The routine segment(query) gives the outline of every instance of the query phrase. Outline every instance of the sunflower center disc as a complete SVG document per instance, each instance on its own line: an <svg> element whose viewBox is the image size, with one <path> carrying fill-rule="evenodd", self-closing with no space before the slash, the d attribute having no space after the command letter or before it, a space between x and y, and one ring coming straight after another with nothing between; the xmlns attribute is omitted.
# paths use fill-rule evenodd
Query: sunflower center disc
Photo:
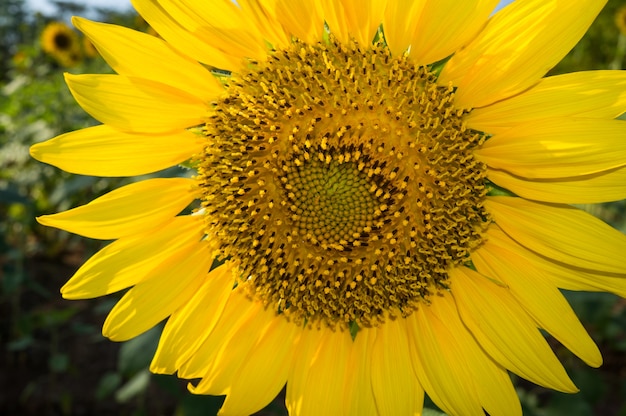
<svg viewBox="0 0 626 416"><path fill-rule="evenodd" d="M226 96L217 101L204 132L207 137L205 152L198 159L198 178L202 190L207 235L216 242L220 256L238 264L241 285L245 285L251 295L291 320L323 323L331 327L355 322L363 326L377 326L389 316L406 315L439 291L448 289L447 269L467 260L468 253L480 243L489 216L482 206L486 194L484 166L473 158L471 150L482 142L484 136L466 128L462 120L463 111L453 107L453 88L436 85L436 76L425 67L416 66L405 57L392 57L382 44L362 49L357 43L340 44L331 37L329 42L312 45L294 42L290 48L272 53L264 63L254 63L244 72L229 78Z"/></svg>

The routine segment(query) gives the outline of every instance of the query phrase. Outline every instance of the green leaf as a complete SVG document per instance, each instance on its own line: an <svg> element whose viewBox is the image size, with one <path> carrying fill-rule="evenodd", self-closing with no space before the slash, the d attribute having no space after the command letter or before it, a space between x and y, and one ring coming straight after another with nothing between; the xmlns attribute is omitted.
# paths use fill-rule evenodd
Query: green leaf
<svg viewBox="0 0 626 416"><path fill-rule="evenodd" d="M139 372L134 376L118 390L115 395L116 402L124 403L136 396L144 392L147 388L149 384L150 380L150 373L148 369L146 369Z"/></svg>

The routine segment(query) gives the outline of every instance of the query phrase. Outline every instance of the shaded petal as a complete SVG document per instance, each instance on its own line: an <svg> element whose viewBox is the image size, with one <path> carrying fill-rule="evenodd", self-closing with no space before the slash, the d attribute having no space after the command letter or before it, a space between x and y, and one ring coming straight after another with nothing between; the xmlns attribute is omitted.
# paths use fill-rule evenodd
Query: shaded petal
<svg viewBox="0 0 626 416"><path fill-rule="evenodd" d="M462 266L451 269L449 273L452 281L452 293L462 320L483 349L499 364L532 382L545 387L564 392L577 392L576 388L530 317L508 290L494 283L480 274Z"/></svg>
<svg viewBox="0 0 626 416"><path fill-rule="evenodd" d="M626 71L599 70L571 73L544 78L536 85L530 89L518 95L482 108L475 109L465 116L467 123L470 128L489 133L493 135L522 124L533 123L542 119L577 116L588 118L601 118L612 119L622 114L626 109Z"/></svg>
<svg viewBox="0 0 626 416"><path fill-rule="evenodd" d="M529 179L516 176L503 171L492 169L487 169L487 176L490 181L524 198L546 202L570 204L590 204L622 200L626 198L626 167L619 168L588 175L578 176L567 178L545 179Z"/></svg>
<svg viewBox="0 0 626 416"><path fill-rule="evenodd" d="M623 274L626 270L626 236L595 217L581 210L568 206L542 204L515 197L488 197L485 202L485 206L502 230L521 245L541 255L565 264L593 271Z"/></svg>
<svg viewBox="0 0 626 416"><path fill-rule="evenodd" d="M85 205L57 214L40 216L36 219L40 224L58 228L90 238L109 240L123 237L156 228L174 217L193 201L196 192L192 192L195 181L187 178L155 178L127 185L110 192L96 199Z"/></svg>
<svg viewBox="0 0 626 416"><path fill-rule="evenodd" d="M245 14L232 2L221 0L211 2L192 0L159 0L160 6L177 22L192 34L225 54L237 58L243 63L245 58L264 59L268 51L263 39L250 19L246 19Z"/></svg>
<svg viewBox="0 0 626 416"><path fill-rule="evenodd" d="M382 415L420 415L423 405L424 392L413 371L412 355L409 346L408 331L406 319L401 318L393 319L388 318L385 323L377 328L375 338L371 348L371 384L378 412Z"/></svg>
<svg viewBox="0 0 626 416"><path fill-rule="evenodd" d="M65 78L72 94L81 107L96 119L115 128L127 131L151 133L164 133L195 126L203 123L208 113L208 105L196 97L185 92L161 83L141 78L107 74L101 75L74 75L66 73Z"/></svg>
<svg viewBox="0 0 626 416"><path fill-rule="evenodd" d="M347 363L347 379L344 390L343 396L344 410L343 414L348 415L371 416L378 416L376 404L372 389L371 376L372 344L376 335L376 329L361 328L353 341Z"/></svg>
<svg viewBox="0 0 626 416"><path fill-rule="evenodd" d="M534 85L557 63L561 60L582 37L605 4L607 0L582 0L575 2L568 0L556 0L548 2L544 0L527 0L513 2L492 17L483 31L463 49L455 54L445 66L439 78L441 85L447 85L451 82L458 87L455 98L457 106L461 108L472 108L481 107L512 96Z"/></svg>
<svg viewBox="0 0 626 416"><path fill-rule="evenodd" d="M282 316L277 315L272 311L265 311L261 314L270 321L265 331L259 334L259 338L237 372L227 393L226 399L220 411L220 415L237 415L252 414L262 409L276 397L287 381L287 377L294 352L294 344L301 329L289 322Z"/></svg>
<svg viewBox="0 0 626 416"><path fill-rule="evenodd" d="M421 23L421 15L428 0L388 0L382 23L386 42L393 55L397 56L401 55L407 50L414 40L414 34L419 33L418 24ZM463 3L458 4L462 7Z"/></svg>
<svg viewBox="0 0 626 416"><path fill-rule="evenodd" d="M602 363L602 358L599 350L582 325L566 300L556 286L529 262L515 253L500 247L496 241L492 241L490 237L495 233L501 234L501 239L506 237L498 228L492 227L489 232L487 241L477 250L473 252L471 257L473 263L481 274L495 278L507 285L511 293L515 298L543 329L549 332L566 347L589 365L598 368Z"/></svg>
<svg viewBox="0 0 626 416"><path fill-rule="evenodd" d="M196 34L189 32L186 27L169 15L160 4L158 0L130 0L134 8L150 25L151 27L171 45L186 55L194 59L207 65L227 70L235 71L239 69L242 65L240 58L231 56L214 47L207 43L207 40Z"/></svg>
<svg viewBox="0 0 626 416"><path fill-rule="evenodd" d="M60 135L50 140L33 145L30 150L31 156L39 161L50 164L71 173L108 177L141 175L158 171L188 160L193 155L202 151L205 144L201 137L185 130L163 135L146 135L125 133L105 125L99 125Z"/></svg>
<svg viewBox="0 0 626 416"><path fill-rule="evenodd" d="M222 313L232 291L234 279L233 270L229 262L209 272L207 277L198 290L188 302L170 316L160 338L158 347L151 364L150 371L163 374L173 374L196 352L214 328Z"/></svg>
<svg viewBox="0 0 626 416"><path fill-rule="evenodd" d="M332 33L342 42L349 43L353 38L363 46L367 46L371 44L381 23L383 18L387 0L373 0L365 2L358 0L322 0L324 5L323 9L324 13L324 17Z"/></svg>
<svg viewBox="0 0 626 416"><path fill-rule="evenodd" d="M334 415L339 413L345 399L343 394L345 388L349 370L347 366L352 346L352 340L350 334L346 331L332 331L327 328L318 329L312 328L305 328L296 347L296 354L288 377L286 403L289 414L302 416Z"/></svg>
<svg viewBox="0 0 626 416"><path fill-rule="evenodd" d="M438 406L450 414L481 414L484 407L490 415L521 415L521 408L519 400L506 370L494 362L480 347L461 321L453 298L448 292L442 292L440 296L434 297L430 305L420 308L407 319L412 346L415 351L415 371L429 395Z"/></svg>
<svg viewBox="0 0 626 416"><path fill-rule="evenodd" d="M317 1L311 2L306 1L304 2L288 0L278 0L276 3L276 18L289 34L305 42L314 44L322 39L324 31L324 22L322 8L321 4Z"/></svg>
<svg viewBox="0 0 626 416"><path fill-rule="evenodd" d="M205 68L196 61L182 55L162 40L154 36L115 25L94 22L74 16L72 21L77 28L87 36L110 66L120 75L136 76L150 80L164 82L176 88L194 95L204 101L210 101L223 93L224 89L217 79Z"/></svg>
<svg viewBox="0 0 626 416"><path fill-rule="evenodd" d="M581 119L571 118L557 118L543 120L509 129L488 139L482 147L474 150L475 157L493 169L501 169L518 176L529 178L559 178L592 174L626 165L626 140L621 139L626 136L626 122L621 120Z"/></svg>
<svg viewBox="0 0 626 416"><path fill-rule="evenodd" d="M170 223L148 232L120 239L108 245L86 261L68 282L62 287L61 292L65 299L82 299L100 297L126 288L155 277L162 273L159 263L183 257L196 249L204 233L203 220L201 216L182 216L173 218ZM205 256L210 258L210 251L205 251Z"/></svg>
<svg viewBox="0 0 626 416"><path fill-rule="evenodd" d="M238 286L232 290L228 300L216 324L194 354L190 355L188 360L182 363L178 370L178 377L189 379L212 377L211 371L213 371L215 359L223 353L223 348L239 329L256 316L261 310L260 302L251 302L241 294L241 287ZM219 386L215 384L211 390L216 394L225 394L228 384L232 379L233 373L229 374L222 374ZM257 332L244 336L243 340L248 344L254 341L251 337Z"/></svg>
<svg viewBox="0 0 626 416"><path fill-rule="evenodd" d="M206 242L196 242L196 244L160 262L152 272L149 280L140 282L126 293L110 312L103 326L103 335L115 341L124 341L135 337L151 328L174 312L191 299L205 279L213 260Z"/></svg>
<svg viewBox="0 0 626 416"><path fill-rule="evenodd" d="M430 64L441 60L451 55L473 39L484 27L491 13L499 2L499 0L484 0L461 2L456 0L427 1L419 17L419 22L412 36L410 55L415 62L422 65Z"/></svg>
<svg viewBox="0 0 626 416"><path fill-rule="evenodd" d="M277 0L239 0L237 2L240 6L243 13L247 16L249 20L255 22L256 27L261 34L262 38L271 44L273 48L285 48L291 44L291 39L289 35L283 28L277 18L276 13L276 8Z"/></svg>
<svg viewBox="0 0 626 416"><path fill-rule="evenodd" d="M531 251L517 243L507 235L503 233L497 233L490 229L490 238L500 246L523 257L536 268L540 270L545 278L550 281L556 286L564 289L582 291L596 291L611 292L621 297L626 298L626 272L619 274L609 274L593 273L562 263L552 261ZM498 228L494 223L491 228Z"/></svg>
<svg viewBox="0 0 626 416"><path fill-rule="evenodd" d="M234 325L226 338L219 338L215 335L222 332L216 327L204 343L212 350L210 358L206 363L202 379L196 387L189 385L190 391L196 394L224 394L228 395L219 414L229 415L251 414L266 406L280 391L286 382L294 344L299 328L271 310L265 310L260 302L251 302L240 290L234 292L229 301L229 308L234 307L245 315ZM234 321L220 319L218 326L224 326Z"/></svg>

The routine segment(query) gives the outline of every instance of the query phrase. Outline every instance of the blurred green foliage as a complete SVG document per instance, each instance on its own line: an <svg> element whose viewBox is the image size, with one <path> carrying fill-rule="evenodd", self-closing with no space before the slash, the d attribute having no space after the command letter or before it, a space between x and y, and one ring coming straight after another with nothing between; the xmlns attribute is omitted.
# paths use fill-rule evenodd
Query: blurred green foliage
<svg viewBox="0 0 626 416"><path fill-rule="evenodd" d="M126 343L117 344L104 340L99 327L119 296L87 301L69 302L61 299L58 290L84 260L104 244L38 225L34 217L60 211L88 202L97 196L135 179L125 178L96 178L69 174L31 159L28 150L31 145L63 133L96 124L74 101L63 81L63 72L84 73L105 73L111 71L101 59L84 57L75 67L65 68L56 60L43 52L40 37L45 26L52 21L67 21L71 14L88 14L97 20L120 24L146 31L146 24L133 14L110 10L88 10L79 3L57 2L57 11L52 17L28 12L22 0L4 0L0 5L0 366L0 414L45 415L117 414L123 415L173 414L189 416L215 414L223 398L193 396L186 392L185 383L173 377L152 375L147 370L161 331L160 326ZM526 416L589 415L626 416L626 302L612 295L593 293L566 293L568 299L602 350L606 363L599 369L588 368L556 342L551 343L581 391L577 396L556 393L516 379L516 383ZM616 10L626 4L623 0L610 2L583 40L551 73L624 67L624 41L613 21ZM624 232L626 228L624 201L586 208ZM279 397L261 413L266 416L286 414ZM180 171L172 170L158 175L180 175Z"/></svg>

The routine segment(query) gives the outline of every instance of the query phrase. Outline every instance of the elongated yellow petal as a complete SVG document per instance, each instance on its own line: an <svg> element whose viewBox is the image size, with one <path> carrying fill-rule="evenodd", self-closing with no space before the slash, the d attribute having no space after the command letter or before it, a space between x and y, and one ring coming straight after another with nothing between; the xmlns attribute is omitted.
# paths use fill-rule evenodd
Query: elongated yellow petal
<svg viewBox="0 0 626 416"><path fill-rule="evenodd" d="M207 115L208 105L193 95L164 84L142 78L117 75L77 75L65 74L65 78L72 94L81 107L96 119L115 128L126 131L140 133L166 133L202 124Z"/></svg>
<svg viewBox="0 0 626 416"><path fill-rule="evenodd" d="M216 358L223 354L223 348L228 341L232 339L237 331L261 311L259 302L252 302L241 294L240 286L232 290L228 300L215 325L194 354L189 355L189 359L183 362L178 371L179 377L189 379L211 377ZM217 381L213 386L205 384L205 389L215 391L214 394L225 394L227 385L235 374L222 373ZM243 341L252 342L250 337L254 336L255 332L245 336Z"/></svg>
<svg viewBox="0 0 626 416"><path fill-rule="evenodd" d="M332 33L341 41L346 43L354 39L364 46L370 45L382 21L386 5L387 0L374 0L365 2L358 0L323 0L323 5L324 17Z"/></svg>
<svg viewBox="0 0 626 416"><path fill-rule="evenodd" d="M626 111L626 71L586 71L553 76L542 79L539 83L527 91L515 96L488 106L471 111L465 118L469 127L492 134L497 134L503 132L509 128L525 124L531 124L543 119L576 116L588 118L599 118L612 119Z"/></svg>
<svg viewBox="0 0 626 416"><path fill-rule="evenodd" d="M348 371L347 364L352 346L352 340L348 331L331 331L326 328L320 329L309 328L302 330L301 337L296 347L297 354L294 355L294 362L288 376L286 403L289 414L304 416L330 415L336 414L344 399L343 394Z"/></svg>
<svg viewBox="0 0 626 416"><path fill-rule="evenodd" d="M498 246L496 242L488 239L482 247L472 253L472 260L477 269L481 274L495 278L507 285L511 293L540 326L551 334L565 346L589 365L595 367L601 366L602 358L600 352L557 287L530 263L515 253ZM489 234L498 233L504 234L498 228L492 228Z"/></svg>
<svg viewBox="0 0 626 416"><path fill-rule="evenodd" d="M454 267L449 273L452 280L452 292L463 323L470 330L481 347L500 365L537 384L563 392L576 392L577 389L567 375L561 364L553 353L531 318L507 289L495 284L483 276L466 267Z"/></svg>
<svg viewBox="0 0 626 416"><path fill-rule="evenodd" d="M134 8L168 43L188 56L204 64L226 70L238 70L242 64L239 58L231 56L208 44L206 40L194 33L190 32L179 22L167 13L157 0L131 0Z"/></svg>
<svg viewBox="0 0 626 416"><path fill-rule="evenodd" d="M377 328L376 335L371 348L371 384L378 412L382 415L413 415L420 414L423 403L423 390L413 371L413 366L409 344L407 323L405 319L399 318L393 320L389 319L382 325Z"/></svg>
<svg viewBox="0 0 626 416"><path fill-rule="evenodd" d="M157 349L149 369L155 373L172 374L178 370L198 349L211 332L219 319L232 291L234 279L232 267L227 263L210 272L198 290L189 301L169 318L160 338Z"/></svg>
<svg viewBox="0 0 626 416"><path fill-rule="evenodd" d="M361 328L353 341L347 364L347 380L345 384L343 396L344 410L343 414L348 415L378 416L376 404L372 389L370 364L372 356L372 344L376 336L376 328ZM420 398L416 398L416 401L421 402ZM417 392L422 394L423 390Z"/></svg>
<svg viewBox="0 0 626 416"><path fill-rule="evenodd" d="M553 283L557 287L570 290L585 291L594 291L611 292L621 297L626 297L626 273L616 274L591 273L583 270L577 267L558 262L554 262L527 249L516 242L504 233L497 233L490 229L490 238L500 246L523 257L536 268L540 270L545 278ZM500 228L493 224L492 228Z"/></svg>
<svg viewBox="0 0 626 416"><path fill-rule="evenodd" d="M237 2L241 8L242 12L247 16L248 20L252 21L264 40L268 42L275 48L287 47L291 42L291 38L281 25L277 18L276 11L277 0L241 0Z"/></svg>
<svg viewBox="0 0 626 416"><path fill-rule="evenodd" d="M263 408L276 397L287 381L287 377L294 352L294 343L301 329L271 311L264 310L261 315L269 322L265 331L259 331L259 338L248 355L244 359L229 388L226 399L220 411L220 415L226 416L231 415L235 416L255 413ZM234 342L239 342L235 337Z"/></svg>
<svg viewBox="0 0 626 416"><path fill-rule="evenodd" d="M388 0L382 23L386 42L393 55L400 56L408 50L414 40L414 35L419 24L422 20L421 17L424 7L428 2L425 0Z"/></svg>
<svg viewBox="0 0 626 416"><path fill-rule="evenodd" d="M211 100L223 93L224 89L217 79L205 68L196 61L182 55L162 40L154 36L115 25L93 22L86 19L74 17L72 21L78 29L85 33L101 55L116 72L121 75L135 76L161 82L165 82L169 85L195 95L200 99L206 102Z"/></svg>
<svg viewBox="0 0 626 416"><path fill-rule="evenodd" d="M84 299L107 295L153 278L158 271L160 262L172 257L179 257L189 252L197 246L203 234L203 226L202 217L184 216L175 218L169 223L156 230L120 239L108 245L89 259L61 289L62 296L67 299Z"/></svg>
<svg viewBox="0 0 626 416"><path fill-rule="evenodd" d="M214 352L198 385L194 387L189 384L189 389L192 393L201 394L223 395L228 393L241 366L251 353L260 336L268 330L270 323L263 312L263 308L260 302L252 302L243 297L240 290L231 295L229 302L242 302L255 303L247 309L240 308L240 310L249 312L233 327L229 337L217 339L212 332L205 342L215 344Z"/></svg>
<svg viewBox="0 0 626 416"><path fill-rule="evenodd" d="M584 34L607 0L581 0L577 2L566 0L528 0L514 2L493 16L483 31L463 49L455 54L445 66L438 81L444 86L451 82L458 87L456 94L456 103L458 107L465 108L481 107L512 96L534 85L557 63L562 59Z"/></svg>
<svg viewBox="0 0 626 416"><path fill-rule="evenodd" d="M431 300L431 304L418 310L406 319L409 324L409 338L414 351L416 373L429 394L438 406L450 414L481 414L483 408L491 415L521 415L521 406L510 379L505 369L495 363L480 347L461 321L453 297L445 292Z"/></svg>
<svg viewBox="0 0 626 416"><path fill-rule="evenodd" d="M188 131L182 130L163 135L146 135L125 133L106 125L99 125L60 135L53 139L33 145L30 150L31 156L42 162L50 164L71 173L107 177L142 175L158 171L188 160L193 155L201 151L204 145L200 137Z"/></svg>
<svg viewBox="0 0 626 416"><path fill-rule="evenodd" d="M110 312L103 326L103 335L115 341L123 341L133 338L151 328L174 312L188 301L198 289L204 280L212 262L206 243L198 242L187 251L177 253L158 264L149 282L139 283L126 293Z"/></svg>
<svg viewBox="0 0 626 416"><path fill-rule="evenodd" d="M245 58L252 58L264 61L268 51L263 39L255 28L238 7L233 4L229 6L220 1L210 3L193 0L180 1L162 0L158 3L174 20L184 26L188 31L224 53L237 58L243 63Z"/></svg>
<svg viewBox="0 0 626 416"><path fill-rule="evenodd" d="M289 34L305 42L314 44L322 39L324 30L324 21L322 15L323 13L319 2L304 2L288 0L278 0L276 3L276 15L277 19Z"/></svg>
<svg viewBox="0 0 626 416"><path fill-rule="evenodd" d="M626 136L626 122L618 120L583 119L571 118L556 118L543 120L509 129L492 137L481 147L474 151L475 157L492 168L504 170L512 174L528 178L560 178L592 174L626 165L626 140L621 139Z"/></svg>
<svg viewBox="0 0 626 416"><path fill-rule="evenodd" d="M622 200L626 198L626 167L623 167L589 175L577 176L569 178L545 179L529 179L516 176L500 170L488 169L487 174L489 180L502 187L507 189L517 195L528 199L546 202L572 204L590 204Z"/></svg>
<svg viewBox="0 0 626 416"><path fill-rule="evenodd" d="M185 178L156 178L121 187L85 205L60 213L38 217L37 221L43 225L55 227L70 232L91 238L107 240L116 239L158 227L180 213L196 196L192 191L195 181Z"/></svg>
<svg viewBox="0 0 626 416"><path fill-rule="evenodd" d="M451 55L473 39L485 25L489 16L497 4L499 0L484 0L461 2L457 0L440 0L436 1L427 1L419 17L419 22L412 35L410 56L417 64L426 65L439 61ZM410 20L414 16L408 16Z"/></svg>
<svg viewBox="0 0 626 416"><path fill-rule="evenodd" d="M498 225L512 238L522 245L542 255L564 264L592 271L622 274L626 269L626 236L586 212L572 207L537 203L514 197L488 197L485 204Z"/></svg>

